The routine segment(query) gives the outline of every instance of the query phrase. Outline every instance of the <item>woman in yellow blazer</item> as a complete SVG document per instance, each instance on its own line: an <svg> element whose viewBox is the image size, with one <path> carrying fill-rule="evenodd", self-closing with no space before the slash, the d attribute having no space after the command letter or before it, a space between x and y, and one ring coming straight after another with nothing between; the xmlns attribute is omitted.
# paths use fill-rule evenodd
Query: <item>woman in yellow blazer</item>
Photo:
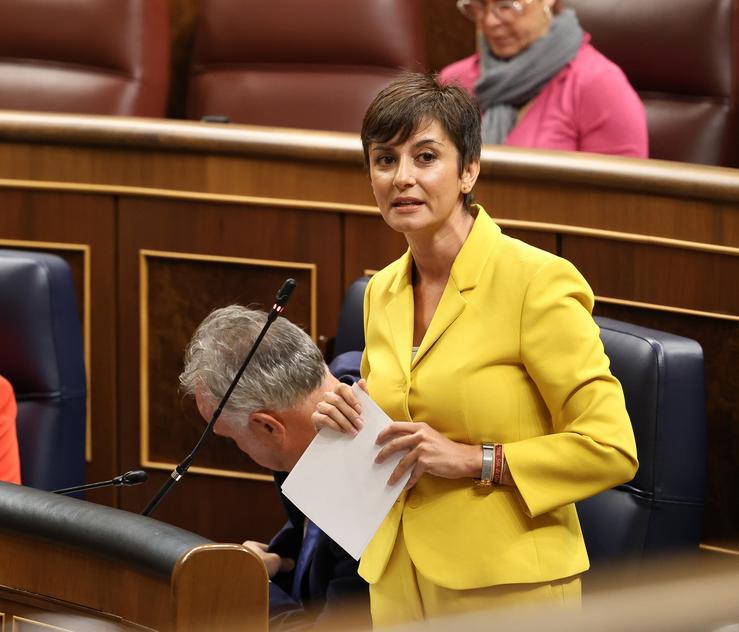
<svg viewBox="0 0 739 632"><path fill-rule="evenodd" d="M611 374L592 313L594 294L570 262L506 236L480 206L471 204L471 190L479 173L480 123L478 107L456 86L442 86L430 75L406 75L381 92L369 107L361 133L373 191L386 223L406 236L410 250L373 277L367 287L364 307L366 346L361 369L369 393L395 422L379 435L379 461L398 451L407 451L389 482L411 472L408 484L362 556L359 572L369 582L373 623L379 626L497 605L543 600L579 604L581 574L589 565L574 502L631 479L637 468L635 443L620 384ZM361 409L348 387L341 385L319 404L313 418L317 426L353 432L362 430Z"/></svg>

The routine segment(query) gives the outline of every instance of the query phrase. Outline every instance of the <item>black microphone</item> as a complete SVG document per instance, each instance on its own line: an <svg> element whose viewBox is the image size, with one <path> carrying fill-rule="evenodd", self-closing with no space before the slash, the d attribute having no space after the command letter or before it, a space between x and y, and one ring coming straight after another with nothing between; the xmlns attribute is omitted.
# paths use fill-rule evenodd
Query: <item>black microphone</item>
<svg viewBox="0 0 739 632"><path fill-rule="evenodd" d="M297 284L295 280L291 278L286 279L276 296L275 303L273 306L272 311L276 311L278 314L282 312Z"/></svg>
<svg viewBox="0 0 739 632"><path fill-rule="evenodd" d="M93 483L55 490L50 493L59 494L68 494L76 492L100 488L110 486L131 486L141 484L147 480L148 474L142 470L129 471L110 480Z"/></svg>
<svg viewBox="0 0 739 632"><path fill-rule="evenodd" d="M157 493L142 512L144 516L150 515L157 507L173 485L181 479L190 467L194 458L206 439L212 432L216 422L257 349L272 323L283 312L289 298L297 284L294 279L288 278L282 285L276 296L272 309L268 315L264 326L252 345L244 361L236 374L198 441L188 456L176 467Z"/></svg>

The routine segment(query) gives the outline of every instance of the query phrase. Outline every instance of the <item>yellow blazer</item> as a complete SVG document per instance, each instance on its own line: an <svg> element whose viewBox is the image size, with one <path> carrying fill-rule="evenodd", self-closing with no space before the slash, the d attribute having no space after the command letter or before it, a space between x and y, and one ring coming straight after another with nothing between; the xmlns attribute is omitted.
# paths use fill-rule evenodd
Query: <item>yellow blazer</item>
<svg viewBox="0 0 739 632"><path fill-rule="evenodd" d="M466 589L502 584L552 581L580 573L590 567L574 503L632 478L637 470L636 446L620 383L612 375L591 312L595 300L588 284L570 262L504 235L479 205L475 222L452 267L448 283L415 359L411 361L413 318L412 258L410 251L375 275L367 286L364 307L366 345L361 367L372 398L395 420L426 422L454 441L477 445L485 441L502 443L516 487L474 488L471 479L449 480L426 475L394 505L361 558L359 573L371 584L382 576L401 524L409 553L418 572L442 587Z"/></svg>

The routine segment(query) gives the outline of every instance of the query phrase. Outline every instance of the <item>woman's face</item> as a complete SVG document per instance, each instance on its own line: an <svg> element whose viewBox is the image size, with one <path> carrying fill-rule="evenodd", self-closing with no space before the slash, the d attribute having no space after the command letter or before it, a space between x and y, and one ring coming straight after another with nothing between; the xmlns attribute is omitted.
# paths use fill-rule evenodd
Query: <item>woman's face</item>
<svg viewBox="0 0 739 632"><path fill-rule="evenodd" d="M497 58L508 59L518 54L527 48L534 42L548 32L551 21L551 9L555 0L520 0L519 4L523 9L521 13L508 12L508 21L502 20L488 7L477 20L477 27L483 34L491 50Z"/></svg>
<svg viewBox="0 0 739 632"><path fill-rule="evenodd" d="M385 222L394 230L405 233L433 232L459 217L464 211L462 194L471 190L479 172L479 162L475 161L465 168L460 175L458 168L459 152L438 121L432 120L420 124L417 130L404 142L372 143L369 148L370 177L374 195Z"/></svg>

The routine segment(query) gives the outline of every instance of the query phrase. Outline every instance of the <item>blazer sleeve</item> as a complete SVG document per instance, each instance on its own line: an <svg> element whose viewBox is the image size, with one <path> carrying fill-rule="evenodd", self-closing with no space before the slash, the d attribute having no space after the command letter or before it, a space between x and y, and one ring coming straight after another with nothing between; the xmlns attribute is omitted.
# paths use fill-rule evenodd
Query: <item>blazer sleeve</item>
<svg viewBox="0 0 739 632"><path fill-rule="evenodd" d="M509 469L528 515L534 517L564 505L575 502L632 479L638 466L634 436L620 383L610 372L608 359L599 336L599 330L591 315L594 299L588 284L574 267L564 259L553 259L541 267L531 278L523 301L520 336L521 356L526 370L536 386L551 416L551 433L506 444L504 449Z"/></svg>

